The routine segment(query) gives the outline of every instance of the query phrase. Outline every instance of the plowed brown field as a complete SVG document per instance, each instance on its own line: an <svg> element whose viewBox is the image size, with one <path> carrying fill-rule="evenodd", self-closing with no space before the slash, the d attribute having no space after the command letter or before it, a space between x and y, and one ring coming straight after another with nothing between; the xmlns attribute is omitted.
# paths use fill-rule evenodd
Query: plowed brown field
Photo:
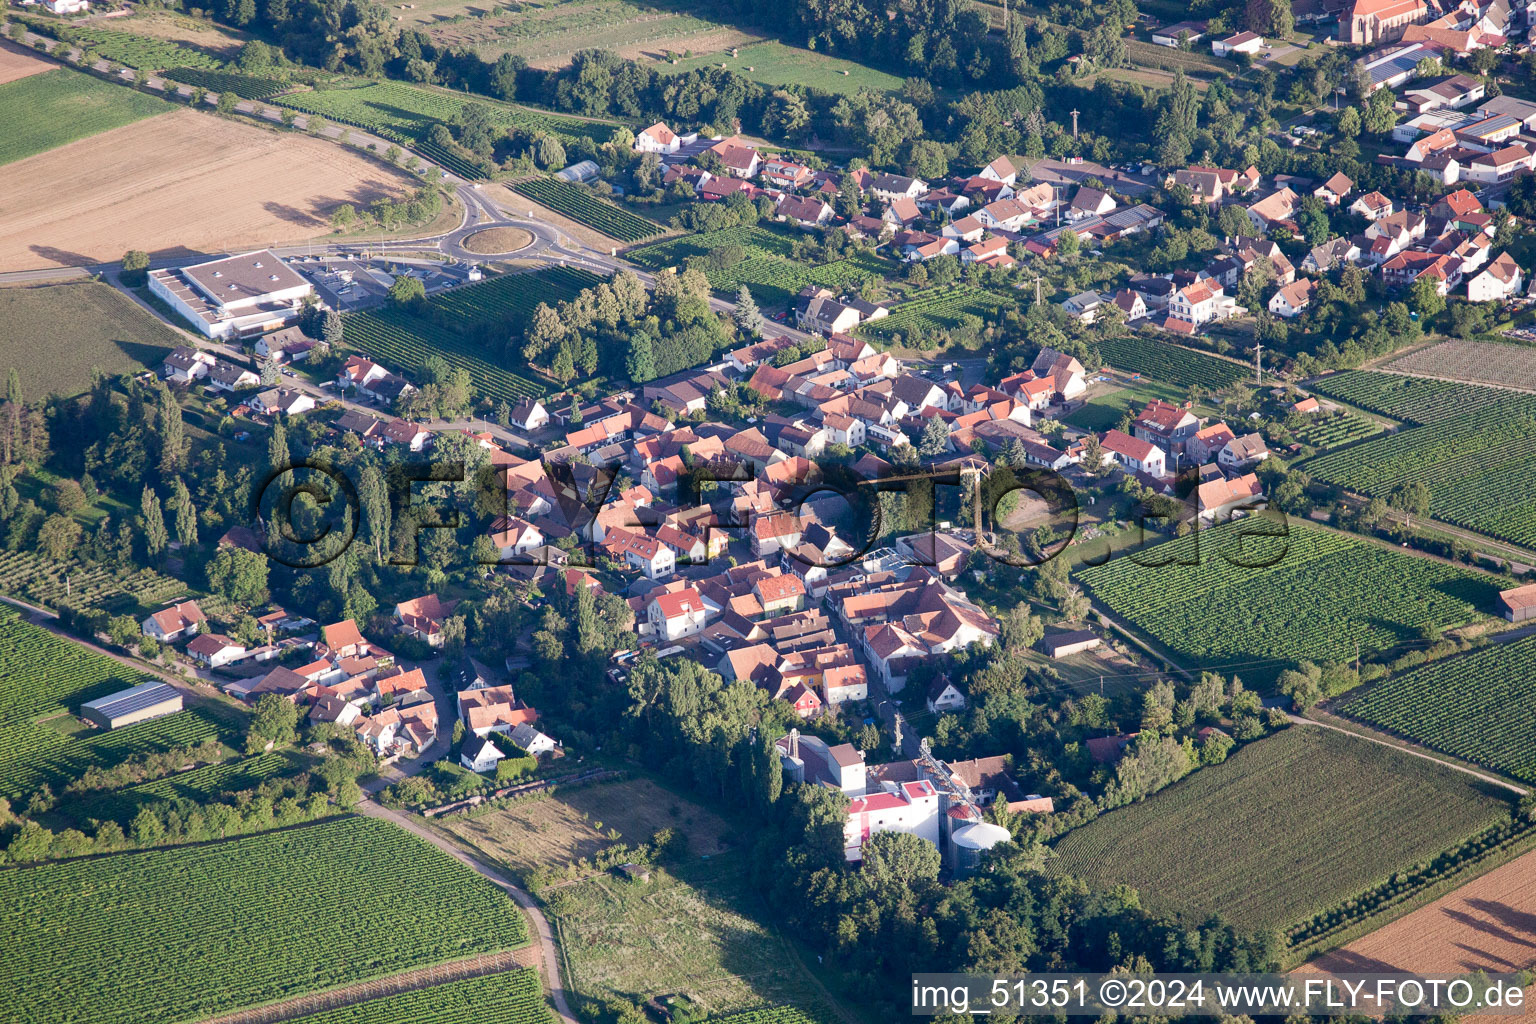
<svg viewBox="0 0 1536 1024"><path fill-rule="evenodd" d="M59 67L56 62L46 60L20 50L9 44L0 45L0 85Z"/></svg>
<svg viewBox="0 0 1536 1024"><path fill-rule="evenodd" d="M385 195L398 196L407 192L407 177L330 143L297 134L269 131L184 109L109 131L12 163L0 183L0 272L113 261L130 248L162 254L224 252L303 240L326 234L330 212L341 203L364 204Z"/></svg>
<svg viewBox="0 0 1536 1024"><path fill-rule="evenodd" d="M1370 973L1396 971L1427 974L1484 971L1491 973L1515 972L1536 966L1536 852L1526 854L1390 924L1346 946L1322 955L1297 970L1304 972ZM1465 1021L1491 1021L1536 1020L1536 1012L1528 1006L1522 1018L1499 1016L1467 1017ZM1528 1001L1535 990L1527 990Z"/></svg>

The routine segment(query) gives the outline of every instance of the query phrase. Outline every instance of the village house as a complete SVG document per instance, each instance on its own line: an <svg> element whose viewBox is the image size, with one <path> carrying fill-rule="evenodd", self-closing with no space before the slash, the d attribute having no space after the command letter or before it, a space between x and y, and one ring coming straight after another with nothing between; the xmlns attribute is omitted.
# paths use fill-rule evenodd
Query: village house
<svg viewBox="0 0 1536 1024"><path fill-rule="evenodd" d="M422 596L395 605L394 618L398 632L402 635L418 639L435 648L444 645L444 625L458 607L459 601L441 601L435 593Z"/></svg>
<svg viewBox="0 0 1536 1024"><path fill-rule="evenodd" d="M184 601L152 614L141 623L141 631L145 635L163 643L171 643L180 639L197 634L206 618L196 601Z"/></svg>
<svg viewBox="0 0 1536 1024"><path fill-rule="evenodd" d="M650 601L647 607L647 619L651 626L653 635L661 641L672 641L701 632L707 624L709 613L703 598L696 589L691 588L680 591L665 593Z"/></svg>
<svg viewBox="0 0 1536 1024"><path fill-rule="evenodd" d="M1106 463L1116 464L1133 473L1144 473L1153 477L1163 477L1167 475L1167 461L1165 453L1150 442L1129 435L1117 429L1112 429L1102 437L1101 446Z"/></svg>
<svg viewBox="0 0 1536 1024"><path fill-rule="evenodd" d="M634 151L642 153L655 153L669 155L677 153L683 143L681 138L677 135L663 122L658 122L636 133L633 147Z"/></svg>
<svg viewBox="0 0 1536 1024"><path fill-rule="evenodd" d="M1301 279L1285 286L1276 291L1267 304L1270 313L1289 319L1298 316L1310 306L1311 298L1316 288L1316 283L1310 279Z"/></svg>
<svg viewBox="0 0 1536 1024"><path fill-rule="evenodd" d="M1236 470L1244 469L1264 460L1269 454L1267 447L1261 435L1256 432L1233 439L1218 452L1217 462L1223 469Z"/></svg>
<svg viewBox="0 0 1536 1024"><path fill-rule="evenodd" d="M186 647L187 655L198 663L211 668L219 668L241 659L248 653L246 646L221 634L211 633L202 633L193 637Z"/></svg>
<svg viewBox="0 0 1536 1024"><path fill-rule="evenodd" d="M1506 250L1494 259L1468 282L1467 291L1469 301L1478 302L1507 300L1519 294L1522 286L1523 276L1521 269Z"/></svg>

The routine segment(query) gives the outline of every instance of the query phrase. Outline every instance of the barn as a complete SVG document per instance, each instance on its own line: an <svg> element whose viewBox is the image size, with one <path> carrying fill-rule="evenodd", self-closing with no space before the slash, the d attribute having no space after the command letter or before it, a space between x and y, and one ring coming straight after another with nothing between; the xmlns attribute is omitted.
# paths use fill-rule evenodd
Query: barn
<svg viewBox="0 0 1536 1024"><path fill-rule="evenodd" d="M1523 586L1503 591L1499 595L1500 610L1503 616L1510 621L1516 623L1536 620L1536 584L1528 584Z"/></svg>
<svg viewBox="0 0 1536 1024"><path fill-rule="evenodd" d="M166 683L152 681L84 703L81 708L81 717L103 728L113 729L175 713L183 709L183 699L181 693Z"/></svg>

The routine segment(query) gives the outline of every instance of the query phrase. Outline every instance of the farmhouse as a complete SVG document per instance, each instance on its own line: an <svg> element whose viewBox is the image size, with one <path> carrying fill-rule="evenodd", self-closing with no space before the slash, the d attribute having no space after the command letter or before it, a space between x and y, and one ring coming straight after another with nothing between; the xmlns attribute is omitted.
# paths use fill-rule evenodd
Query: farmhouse
<svg viewBox="0 0 1536 1024"><path fill-rule="evenodd" d="M181 693L166 683L151 681L87 702L81 706L81 717L102 728L113 729L179 712L184 707Z"/></svg>
<svg viewBox="0 0 1536 1024"><path fill-rule="evenodd" d="M189 657L198 662L211 668L218 668L240 659L246 654L247 648L242 644L220 634L204 633L193 638L187 646L186 650Z"/></svg>
<svg viewBox="0 0 1536 1024"><path fill-rule="evenodd" d="M168 643L197 632L200 624L207 621L196 601L186 601L152 614L141 623L142 633L163 643Z"/></svg>
<svg viewBox="0 0 1536 1024"><path fill-rule="evenodd" d="M682 140L664 122L660 121L636 134L633 150L643 153L652 152L660 154L675 154L682 145Z"/></svg>
<svg viewBox="0 0 1536 1024"><path fill-rule="evenodd" d="M223 340L267 333L283 328L297 317L304 299L314 294L311 285L269 249L186 267L155 270L149 274L150 290L207 337Z"/></svg>

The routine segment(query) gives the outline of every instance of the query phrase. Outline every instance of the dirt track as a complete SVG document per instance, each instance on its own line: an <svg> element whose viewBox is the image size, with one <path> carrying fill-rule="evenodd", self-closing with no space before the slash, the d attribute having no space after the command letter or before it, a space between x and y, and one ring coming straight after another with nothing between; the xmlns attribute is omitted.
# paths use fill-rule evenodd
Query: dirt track
<svg viewBox="0 0 1536 1024"><path fill-rule="evenodd" d="M385 195L402 195L408 190L408 177L329 143L291 132L270 131L184 109L96 135L8 165L0 190L0 271L89 264L118 259L129 248L164 254L220 252L300 241L327 233L329 213L341 203L364 204ZM38 189L37 182L62 183L58 188Z"/></svg>

